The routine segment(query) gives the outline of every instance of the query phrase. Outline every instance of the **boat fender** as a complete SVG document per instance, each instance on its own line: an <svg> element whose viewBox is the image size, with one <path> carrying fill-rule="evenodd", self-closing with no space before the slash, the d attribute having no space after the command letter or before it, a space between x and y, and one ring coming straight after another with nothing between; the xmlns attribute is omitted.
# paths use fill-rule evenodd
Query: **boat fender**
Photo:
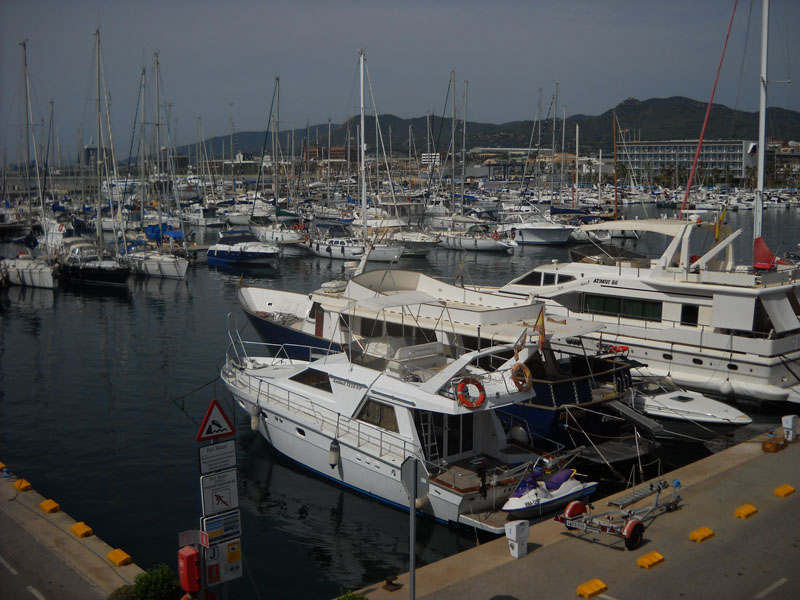
<svg viewBox="0 0 800 600"><path fill-rule="evenodd" d="M511 428L508 434L508 439L519 443L525 445L530 445L530 438L526 430L522 426L518 425Z"/></svg>
<svg viewBox="0 0 800 600"><path fill-rule="evenodd" d="M423 510L430 504L430 500L428 494L423 497L415 499L415 510Z"/></svg>
<svg viewBox="0 0 800 600"><path fill-rule="evenodd" d="M339 465L340 459L340 445L337 439L334 438L331 442L330 446L329 455L329 463L332 469Z"/></svg>
<svg viewBox="0 0 800 600"><path fill-rule="evenodd" d="M720 393L727 396L733 394L733 387L729 380L724 380L720 385Z"/></svg>
<svg viewBox="0 0 800 600"><path fill-rule="evenodd" d="M532 388L533 382L530 369L524 364L520 362L518 362L513 365L511 370L512 380L517 388L521 392L530 392Z"/></svg>
<svg viewBox="0 0 800 600"><path fill-rule="evenodd" d="M492 234L492 238L496 241L497 241L500 239L500 235L498 231L496 231Z"/></svg>
<svg viewBox="0 0 800 600"><path fill-rule="evenodd" d="M610 347L611 352L618 353L625 353L629 351L629 347L624 345L616 345Z"/></svg>
<svg viewBox="0 0 800 600"><path fill-rule="evenodd" d="M257 405L254 405L251 410L251 415L250 426L252 431L257 431L259 426L259 415L260 411Z"/></svg>
<svg viewBox="0 0 800 600"><path fill-rule="evenodd" d="M460 403L467 408L472 409L480 407L484 402L486 398L485 390L482 383L478 379L471 377L464 377L459 383L457 387L457 398ZM469 394L468 388L469 384L474 386L478 389L479 395L474 401Z"/></svg>

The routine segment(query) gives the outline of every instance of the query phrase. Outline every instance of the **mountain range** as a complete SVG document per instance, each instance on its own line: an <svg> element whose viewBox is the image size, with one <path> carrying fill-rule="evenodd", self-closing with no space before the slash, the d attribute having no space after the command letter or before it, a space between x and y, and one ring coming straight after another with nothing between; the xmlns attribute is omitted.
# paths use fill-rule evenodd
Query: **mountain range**
<svg viewBox="0 0 800 600"><path fill-rule="evenodd" d="M557 150L561 151L561 138L565 135L567 152L575 152L575 125L579 125L579 151L581 155L596 154L601 148L605 157L613 154L613 117L615 113L621 140L695 140L699 137L706 111L707 103L677 96L668 98L657 98L641 101L631 97L598 116L577 114L566 118L565 134L562 119L555 119L555 137ZM452 118L448 115L405 119L389 114L378 116L384 147L399 156L409 155L409 130L413 141L412 151L417 155L427 151L426 131L430 131L430 151L446 152L450 146ZM549 150L553 139L553 118L541 121L541 136L538 124L533 120L493 124L466 121L466 148L536 148L539 138L541 148ZM733 139L756 140L758 135L758 113L738 110L719 104L713 104L705 139ZM774 107L767 109L767 138L778 140L800 140L800 112ZM328 123L291 131L281 130L279 138L284 156L292 142L298 155L304 147L328 147ZM263 147L269 155L272 146L271 135L265 140L265 131L233 132L233 144L237 152L256 157L261 155ZM330 146L346 146L349 133L351 147L356 147L356 133L361 116L354 116L345 123L331 126ZM213 159L230 156L230 135L205 139L205 152ZM374 116L366 116L367 147L374 152L376 132ZM456 151L461 151L462 123L456 122ZM180 154L195 153L193 144L178 149Z"/></svg>

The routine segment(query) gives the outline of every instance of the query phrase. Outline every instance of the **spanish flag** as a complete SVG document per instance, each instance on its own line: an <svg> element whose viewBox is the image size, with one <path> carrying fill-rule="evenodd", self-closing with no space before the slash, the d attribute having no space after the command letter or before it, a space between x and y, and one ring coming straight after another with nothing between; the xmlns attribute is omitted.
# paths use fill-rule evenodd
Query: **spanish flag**
<svg viewBox="0 0 800 600"><path fill-rule="evenodd" d="M534 332L538 332L539 336L538 341L540 351L543 347L545 342L545 311L543 306L534 327Z"/></svg>
<svg viewBox="0 0 800 600"><path fill-rule="evenodd" d="M727 208L727 204L725 204L722 209L719 216L714 228L714 238L715 242L719 241L720 228L724 220L725 215Z"/></svg>

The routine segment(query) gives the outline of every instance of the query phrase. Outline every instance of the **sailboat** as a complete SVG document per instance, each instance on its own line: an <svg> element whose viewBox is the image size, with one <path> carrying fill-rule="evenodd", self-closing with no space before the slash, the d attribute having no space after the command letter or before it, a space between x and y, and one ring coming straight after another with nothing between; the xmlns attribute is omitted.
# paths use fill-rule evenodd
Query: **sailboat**
<svg viewBox="0 0 800 600"><path fill-rule="evenodd" d="M378 262L395 262L401 257L405 250L401 244L391 244L377 243L375 239L370 240L367 225L366 166L366 160L364 85L364 73L365 55L364 50L360 48L359 54L360 88L360 116L361 120L360 133L360 164L361 186L362 232L361 237L338 237L321 239L307 238L304 246L314 254L322 257L349 260L358 260L368 254L368 260Z"/></svg>
<svg viewBox="0 0 800 600"><path fill-rule="evenodd" d="M156 225L157 233L156 237L157 249L147 248L139 248L127 252L126 259L136 275L172 279L183 279L188 269L188 259L169 253L165 253L163 247L163 225ZM142 120L141 143L142 167L141 171L142 183L142 205L146 205L147 192L149 188L149 178L145 167L145 103L144 99L145 75L143 70L141 82L142 97L141 101L142 109L141 116ZM156 147L157 151L156 168L160 171L160 109L157 108L156 129ZM155 94L157 107L160 106L158 89L159 75L158 52L154 58L154 77L156 84ZM162 224L162 204L159 200L157 208L158 222Z"/></svg>
<svg viewBox="0 0 800 600"><path fill-rule="evenodd" d="M38 242L32 231L25 238L25 250L21 250L16 257L0 259L0 279L14 285L52 289L57 286L57 267L52 260L46 243L44 254L39 256L34 255L34 249L38 246ZM32 133L30 126L31 107L29 93L29 79L27 63L27 40L20 43L22 49L23 69L25 80L26 144L26 181L30 180L30 137ZM43 214L43 197L38 175L39 171L38 157L35 162L36 166L38 195ZM37 146L34 142L34 154ZM30 185L26 189L30 193Z"/></svg>
<svg viewBox="0 0 800 600"><path fill-rule="evenodd" d="M102 64L99 28L95 33L96 43L97 79L96 83L97 99L97 150L95 158L95 172L97 185L96 228L97 240L93 241L82 238L65 238L58 258L60 265L59 275L63 281L78 284L121 286L125 286L131 270L130 266L119 261L104 244L101 222L102 212L102 188L103 164L106 158L103 146L101 79ZM108 105L106 105L106 117L108 110Z"/></svg>

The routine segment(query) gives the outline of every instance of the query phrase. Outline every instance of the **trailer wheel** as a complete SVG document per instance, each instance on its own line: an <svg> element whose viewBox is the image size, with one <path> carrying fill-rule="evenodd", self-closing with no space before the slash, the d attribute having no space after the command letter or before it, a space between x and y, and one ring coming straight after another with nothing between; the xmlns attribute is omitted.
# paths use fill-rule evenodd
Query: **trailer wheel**
<svg viewBox="0 0 800 600"><path fill-rule="evenodd" d="M625 542L625 547L629 550L635 550L641 545L643 540L644 526L640 520L635 519L627 522L624 527L622 532Z"/></svg>
<svg viewBox="0 0 800 600"><path fill-rule="evenodd" d="M565 519L572 519L578 516L587 512L587 508L585 504L580 501L576 500L569 503L566 508L564 514ZM568 526L565 521L565 525L568 530L573 530L576 528L569 525Z"/></svg>

